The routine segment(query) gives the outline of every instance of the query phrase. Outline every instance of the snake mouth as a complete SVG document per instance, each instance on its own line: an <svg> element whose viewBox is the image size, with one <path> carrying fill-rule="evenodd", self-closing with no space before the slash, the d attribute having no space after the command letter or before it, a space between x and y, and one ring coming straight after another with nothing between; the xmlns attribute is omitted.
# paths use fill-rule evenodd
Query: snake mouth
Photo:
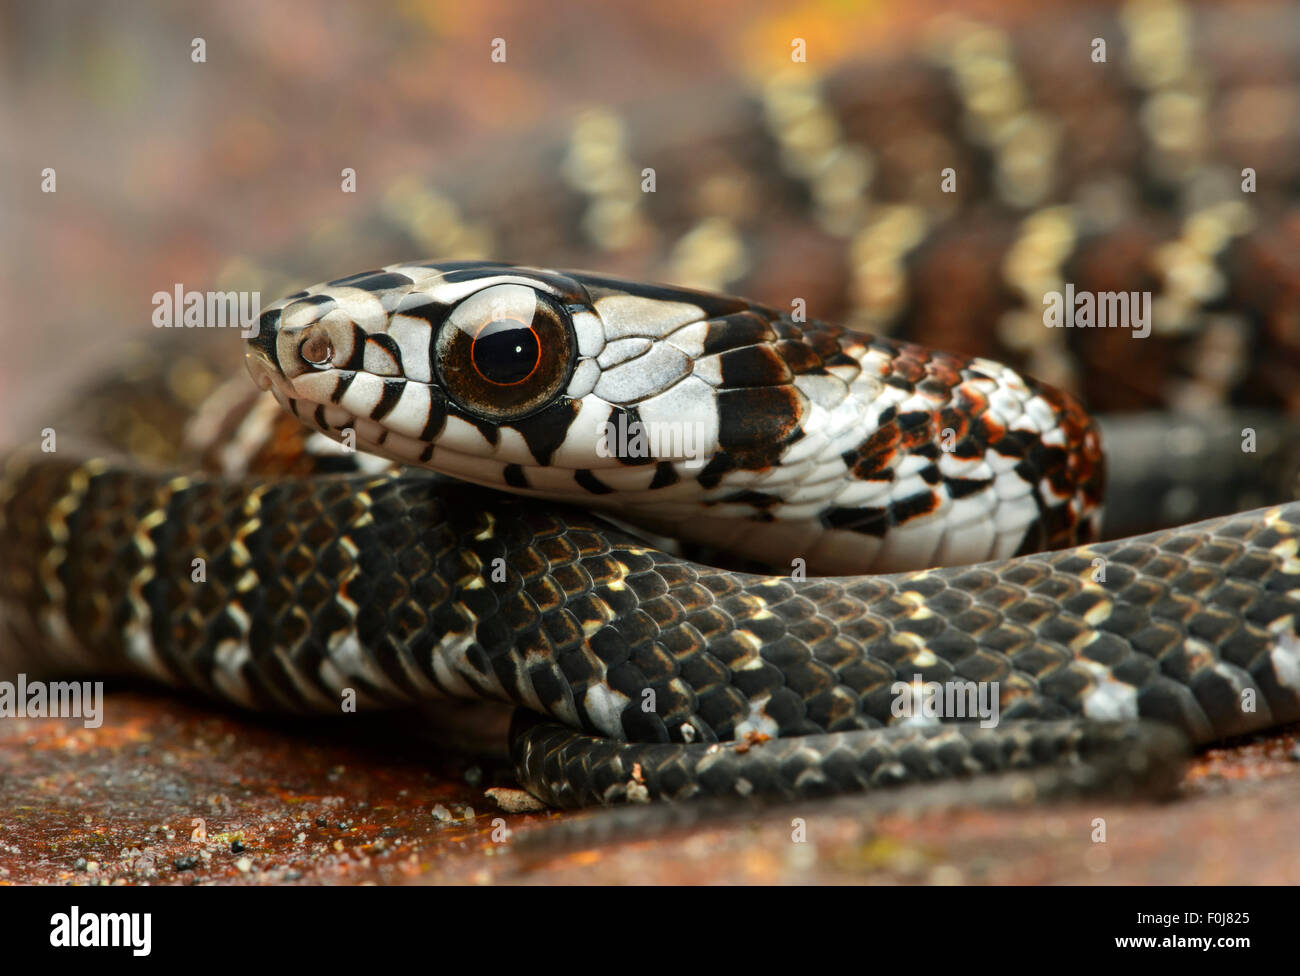
<svg viewBox="0 0 1300 976"><path fill-rule="evenodd" d="M272 390L275 384L275 378L270 365L259 355L250 352L246 354L246 366L256 385L262 392Z"/></svg>

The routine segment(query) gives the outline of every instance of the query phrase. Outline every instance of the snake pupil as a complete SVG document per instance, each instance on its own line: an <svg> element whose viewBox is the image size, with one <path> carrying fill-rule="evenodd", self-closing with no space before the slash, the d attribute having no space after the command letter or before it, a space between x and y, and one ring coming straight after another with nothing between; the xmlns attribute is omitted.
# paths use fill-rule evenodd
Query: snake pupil
<svg viewBox="0 0 1300 976"><path fill-rule="evenodd" d="M471 357L475 368L487 381L500 385L511 385L521 382L533 373L540 359L540 349L537 337L532 329L518 322L494 321L485 325L473 342Z"/></svg>

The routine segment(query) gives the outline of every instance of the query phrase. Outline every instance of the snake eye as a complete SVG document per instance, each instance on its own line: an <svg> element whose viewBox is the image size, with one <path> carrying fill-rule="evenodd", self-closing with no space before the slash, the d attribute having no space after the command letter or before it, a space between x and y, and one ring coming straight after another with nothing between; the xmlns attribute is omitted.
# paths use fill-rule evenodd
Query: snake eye
<svg viewBox="0 0 1300 976"><path fill-rule="evenodd" d="M464 299L449 315L436 340L435 360L439 378L450 397L468 412L489 420L516 420L546 405L564 386L572 369L576 346L568 314L545 294L525 285L505 284L489 287Z"/></svg>
<svg viewBox="0 0 1300 976"><path fill-rule="evenodd" d="M306 363L318 368L325 368L331 365L334 349L331 341L325 330L320 328L314 328L309 330L299 347L299 354Z"/></svg>

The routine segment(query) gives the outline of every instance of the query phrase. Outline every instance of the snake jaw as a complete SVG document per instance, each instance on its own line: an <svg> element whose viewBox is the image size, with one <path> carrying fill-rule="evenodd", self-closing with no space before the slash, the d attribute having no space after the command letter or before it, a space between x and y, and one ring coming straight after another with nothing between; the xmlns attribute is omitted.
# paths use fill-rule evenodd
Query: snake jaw
<svg viewBox="0 0 1300 976"><path fill-rule="evenodd" d="M246 356L246 362L250 374L259 390L265 392L272 390L274 383L271 375L265 371L261 363L252 356Z"/></svg>

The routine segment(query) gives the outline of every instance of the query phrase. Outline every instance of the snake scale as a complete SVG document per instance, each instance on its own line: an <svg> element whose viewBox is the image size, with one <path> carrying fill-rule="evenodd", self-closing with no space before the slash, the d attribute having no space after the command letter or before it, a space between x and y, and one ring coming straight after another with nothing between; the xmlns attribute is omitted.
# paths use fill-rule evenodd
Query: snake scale
<svg viewBox="0 0 1300 976"><path fill-rule="evenodd" d="M88 448L15 449L0 474L0 611L7 672L137 673L257 710L337 712L345 692L369 710L458 696L520 705L510 745L521 784L554 806L713 796L805 797L964 774L1118 756L1153 765L1181 748L1300 720L1300 515L1267 453L1241 452L1236 410L1285 432L1300 379L1300 21L1285 4L1203 8L1152 0L1013 29L945 20L917 48L819 74L806 65L743 92L704 99L667 134L653 108L633 127L606 109L585 114L566 136L541 135L432 186L407 185L356 227L354 246L376 254L424 249L452 256L338 277L266 308L244 354L257 387L227 370L233 344L190 333L162 338L128 370L87 392L55 427ZM1188 483L1151 496L1122 479L1139 453L1108 460L1124 506L1164 529L1102 542L1103 434L1075 396L1110 411L1177 409L1152 421L1165 434L1191 419L1192 441L1255 479L1259 507L1229 515L1240 495L1188 499ZM1151 330L1046 327L1041 296L1062 287L1152 294ZM899 718L898 701L926 683L966 682L995 696L997 723ZM1157 437L1147 462L1168 466L1169 437ZM640 162L655 168L659 190L642 192ZM1111 41L1107 62L1087 56L1097 36ZM697 287L640 284L632 271ZM639 430L666 438L628 447Z"/></svg>

